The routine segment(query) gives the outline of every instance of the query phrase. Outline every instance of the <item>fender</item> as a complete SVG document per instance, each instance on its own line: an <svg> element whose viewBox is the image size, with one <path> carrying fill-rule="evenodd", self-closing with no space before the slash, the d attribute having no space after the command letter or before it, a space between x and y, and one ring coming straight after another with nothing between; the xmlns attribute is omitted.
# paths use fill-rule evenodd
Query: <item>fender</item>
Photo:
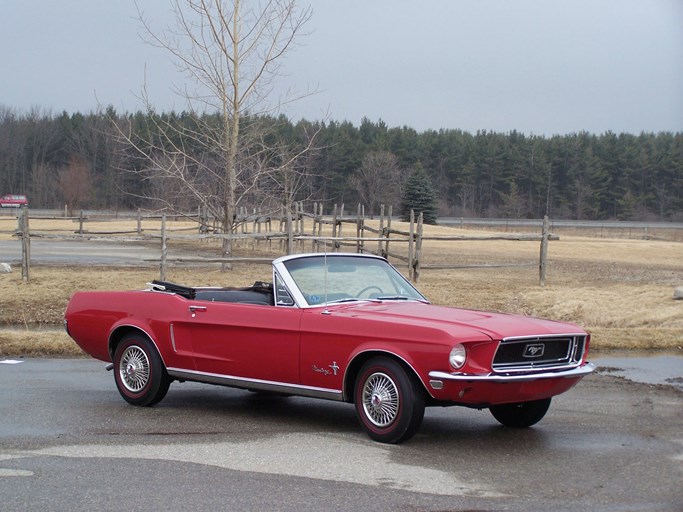
<svg viewBox="0 0 683 512"><path fill-rule="evenodd" d="M433 398L434 398L427 385L425 379L417 370L415 365L411 357L403 351L391 350L384 348L380 348L376 345L371 343L366 343L352 353L345 370L343 379L344 401L349 402L353 400L353 388L357 374L364 362L371 358L374 355L384 355L395 359L402 363L419 381L426 392Z"/></svg>
<svg viewBox="0 0 683 512"><path fill-rule="evenodd" d="M152 334L153 331L149 325L141 321L127 318L125 322L123 321L115 323L111 329L108 338L108 348L111 359L113 361L116 348L122 337L125 332L136 331L140 332L146 336L152 343L155 347L162 360L162 364L167 368L167 355L161 350L160 345L157 341L157 336Z"/></svg>

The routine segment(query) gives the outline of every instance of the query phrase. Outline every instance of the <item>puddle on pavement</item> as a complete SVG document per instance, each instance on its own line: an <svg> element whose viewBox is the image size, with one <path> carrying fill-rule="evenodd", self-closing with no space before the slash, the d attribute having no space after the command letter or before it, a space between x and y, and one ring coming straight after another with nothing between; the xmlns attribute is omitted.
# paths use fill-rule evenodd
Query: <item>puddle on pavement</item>
<svg viewBox="0 0 683 512"><path fill-rule="evenodd" d="M622 377L635 382L670 385L683 391L683 350L673 352L619 351L609 351L591 352L588 359L598 366L598 372Z"/></svg>

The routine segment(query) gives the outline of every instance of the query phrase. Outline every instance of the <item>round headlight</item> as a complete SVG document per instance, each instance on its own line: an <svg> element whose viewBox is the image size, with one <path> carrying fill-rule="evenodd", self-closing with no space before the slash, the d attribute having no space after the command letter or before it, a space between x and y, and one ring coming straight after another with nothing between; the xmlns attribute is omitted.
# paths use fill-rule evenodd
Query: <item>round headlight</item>
<svg viewBox="0 0 683 512"><path fill-rule="evenodd" d="M449 362L451 366L455 369L459 369L463 367L466 361L467 356L465 346L462 344L456 344L452 349L449 356Z"/></svg>

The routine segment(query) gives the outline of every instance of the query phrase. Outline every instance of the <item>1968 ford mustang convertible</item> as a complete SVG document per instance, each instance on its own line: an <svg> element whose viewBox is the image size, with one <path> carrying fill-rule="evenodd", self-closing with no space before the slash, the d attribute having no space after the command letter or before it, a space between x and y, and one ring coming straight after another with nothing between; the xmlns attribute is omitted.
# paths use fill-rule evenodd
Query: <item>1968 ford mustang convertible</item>
<svg viewBox="0 0 683 512"><path fill-rule="evenodd" d="M538 422L548 410L552 397L570 389L595 367L586 361L590 335L574 325L526 317L434 306L382 257L337 253L286 256L273 261L272 283L258 282L246 288L196 288L155 281L144 291L107 292L95 291L76 292L64 313L67 332L86 353L112 364L117 388L124 399L133 405L152 406L164 398L172 381L196 381L260 391L352 402L360 424L370 437L380 442L399 443L414 435L422 422L426 406L456 405L490 410L497 421L510 427L528 427Z"/></svg>

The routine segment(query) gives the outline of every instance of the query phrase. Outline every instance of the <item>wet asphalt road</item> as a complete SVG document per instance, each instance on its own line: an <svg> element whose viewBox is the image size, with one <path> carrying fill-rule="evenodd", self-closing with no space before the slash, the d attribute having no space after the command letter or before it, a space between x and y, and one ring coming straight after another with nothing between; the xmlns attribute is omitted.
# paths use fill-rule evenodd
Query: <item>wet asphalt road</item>
<svg viewBox="0 0 683 512"><path fill-rule="evenodd" d="M147 510L236 510L311 511L332 510L413 511L525 511L530 510L595 511L682 511L683 500L683 393L670 388L633 383L605 375L591 375L570 392L555 399L547 417L533 429L516 430L500 427L487 412L453 408L428 409L419 435L401 446L375 444L359 430L351 405L309 399L265 397L242 391L190 383L173 383L166 399L153 409L128 406L115 391L112 374L98 361L34 359L17 364L0 364L0 511Z"/></svg>

